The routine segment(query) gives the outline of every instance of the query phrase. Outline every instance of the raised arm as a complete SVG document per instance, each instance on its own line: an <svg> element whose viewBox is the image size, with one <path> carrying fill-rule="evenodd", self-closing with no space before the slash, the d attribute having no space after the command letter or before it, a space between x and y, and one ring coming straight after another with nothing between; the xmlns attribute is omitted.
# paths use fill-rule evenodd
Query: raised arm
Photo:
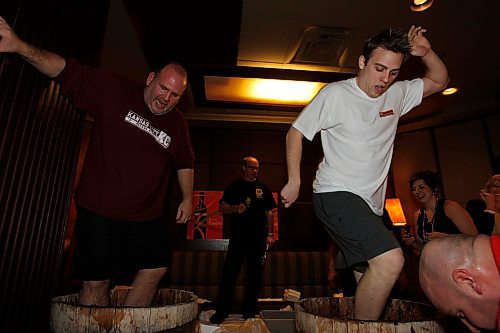
<svg viewBox="0 0 500 333"><path fill-rule="evenodd" d="M484 191L481 191L481 196L485 202L486 204L486 208L485 212L494 215L494 219L495 221L493 229L491 233L494 234L500 234L500 193L494 194L488 193Z"/></svg>
<svg viewBox="0 0 500 333"><path fill-rule="evenodd" d="M185 223L191 218L193 211L192 203L193 197L194 169L181 169L177 171L180 188L182 193L183 199L178 208L176 219L176 223Z"/></svg>
<svg viewBox="0 0 500 333"><path fill-rule="evenodd" d="M444 63L432 49L430 44L426 37L422 34L427 30L419 27L412 26L408 33L408 38L412 46L411 55L420 57L426 67L426 72L423 78L424 85L423 94L423 98L442 90L446 87L449 82L449 78L447 69Z"/></svg>
<svg viewBox="0 0 500 333"><path fill-rule="evenodd" d="M492 229L492 234L500 234L500 213L496 213L495 216L495 222L493 230Z"/></svg>
<svg viewBox="0 0 500 333"><path fill-rule="evenodd" d="M43 74L49 77L55 77L61 73L67 63L64 58L54 53L45 50L39 49L25 42L19 38L3 17L0 17L0 53L16 53L21 56Z"/></svg>
<svg viewBox="0 0 500 333"><path fill-rule="evenodd" d="M282 201L286 208L295 202L299 194L301 180L300 179L300 166L302 150L302 144L303 134L292 126L289 130L286 137L286 154L288 177L288 182L282 190L281 193Z"/></svg>
<svg viewBox="0 0 500 333"><path fill-rule="evenodd" d="M500 174L496 174L489 179L483 188L480 193L482 198L486 204L486 208L485 212L494 215L495 221L494 227L491 234L500 234Z"/></svg>

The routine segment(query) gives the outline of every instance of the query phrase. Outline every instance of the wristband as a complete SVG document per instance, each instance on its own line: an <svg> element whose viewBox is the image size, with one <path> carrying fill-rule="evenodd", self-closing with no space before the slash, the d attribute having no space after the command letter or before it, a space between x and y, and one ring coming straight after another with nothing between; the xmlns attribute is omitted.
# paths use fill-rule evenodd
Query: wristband
<svg viewBox="0 0 500 333"><path fill-rule="evenodd" d="M494 210L486 209L485 208L484 212L490 214L495 215L496 213Z"/></svg>

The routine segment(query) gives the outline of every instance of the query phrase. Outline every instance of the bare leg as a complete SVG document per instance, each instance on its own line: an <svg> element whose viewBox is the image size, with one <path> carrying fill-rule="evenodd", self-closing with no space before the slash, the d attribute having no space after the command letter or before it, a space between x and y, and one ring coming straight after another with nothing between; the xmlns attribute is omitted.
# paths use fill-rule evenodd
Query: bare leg
<svg viewBox="0 0 500 333"><path fill-rule="evenodd" d="M124 305L127 306L146 307L150 305L157 291L159 282L167 271L166 267L161 268L139 270L135 277L131 287L126 297Z"/></svg>
<svg viewBox="0 0 500 333"><path fill-rule="evenodd" d="M104 280L102 281L83 281L83 282L79 297L79 303L83 305L109 306L109 286L110 280Z"/></svg>
<svg viewBox="0 0 500 333"><path fill-rule="evenodd" d="M335 257L338 253L338 249L335 243L331 240L330 241L328 252L328 273L327 277L328 285L331 290L337 290L339 289L337 273L335 267Z"/></svg>
<svg viewBox="0 0 500 333"><path fill-rule="evenodd" d="M381 314L387 301L388 297L393 286L399 276L404 264L404 257L400 248L396 248L380 255L368 261L369 266L360 280L356 289L354 312L354 318L362 320L377 320Z"/></svg>
<svg viewBox="0 0 500 333"><path fill-rule="evenodd" d="M359 282L362 277L364 273L354 270L353 269L353 274L355 278L356 284L359 284Z"/></svg>

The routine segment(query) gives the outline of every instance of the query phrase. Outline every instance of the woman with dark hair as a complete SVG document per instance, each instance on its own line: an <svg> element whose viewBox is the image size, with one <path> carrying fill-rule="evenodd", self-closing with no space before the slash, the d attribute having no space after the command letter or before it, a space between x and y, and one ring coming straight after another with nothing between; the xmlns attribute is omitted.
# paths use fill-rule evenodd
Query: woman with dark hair
<svg viewBox="0 0 500 333"><path fill-rule="evenodd" d="M440 198L440 181L439 177L436 173L429 171L422 171L413 174L410 179L410 188L417 200L421 203L422 207L414 213L410 223L410 229L411 233L402 236L406 244L412 246L419 254L424 244L435 238L443 237L449 234L458 234L477 235L478 233L473 221L469 214L460 204L455 201Z"/></svg>

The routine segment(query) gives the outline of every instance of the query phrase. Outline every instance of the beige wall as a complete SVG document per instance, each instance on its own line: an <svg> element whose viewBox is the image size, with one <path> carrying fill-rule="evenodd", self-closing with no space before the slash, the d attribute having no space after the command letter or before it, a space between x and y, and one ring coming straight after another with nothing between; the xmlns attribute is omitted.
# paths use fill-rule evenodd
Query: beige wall
<svg viewBox="0 0 500 333"><path fill-rule="evenodd" d="M492 152L494 157L500 156L500 115L495 115L497 116L492 116L488 118L487 125L488 132L490 141L491 141L492 147Z"/></svg>
<svg viewBox="0 0 500 333"><path fill-rule="evenodd" d="M489 117L467 120L451 124L400 134L396 137L392 167L396 195L400 198L403 205L407 220L419 206L410 191L408 182L410 175L414 172L426 169L439 172L443 182L443 191L447 198L457 201L465 206L469 199L479 199L478 192L492 173L492 158L500 154L500 116L489 116Z"/></svg>
<svg viewBox="0 0 500 333"><path fill-rule="evenodd" d="M490 176L492 172L483 130L480 120L474 120L436 129L436 140L438 148L438 157L440 162L444 193L449 198L455 200L464 205L471 199L479 199L478 192L483 185Z"/></svg>
<svg viewBox="0 0 500 333"><path fill-rule="evenodd" d="M145 82L147 76L149 72L149 68L138 39L124 6L121 0L110 0L109 14L102 49L102 53L100 63L101 68L121 74L141 83Z"/></svg>
<svg viewBox="0 0 500 333"><path fill-rule="evenodd" d="M433 147L432 133L428 130L422 130L398 135L395 142L392 169L396 196L400 198L407 220L418 207L417 203L409 189L409 179L412 173L421 170L426 170L437 171L437 165L434 157L435 153Z"/></svg>

